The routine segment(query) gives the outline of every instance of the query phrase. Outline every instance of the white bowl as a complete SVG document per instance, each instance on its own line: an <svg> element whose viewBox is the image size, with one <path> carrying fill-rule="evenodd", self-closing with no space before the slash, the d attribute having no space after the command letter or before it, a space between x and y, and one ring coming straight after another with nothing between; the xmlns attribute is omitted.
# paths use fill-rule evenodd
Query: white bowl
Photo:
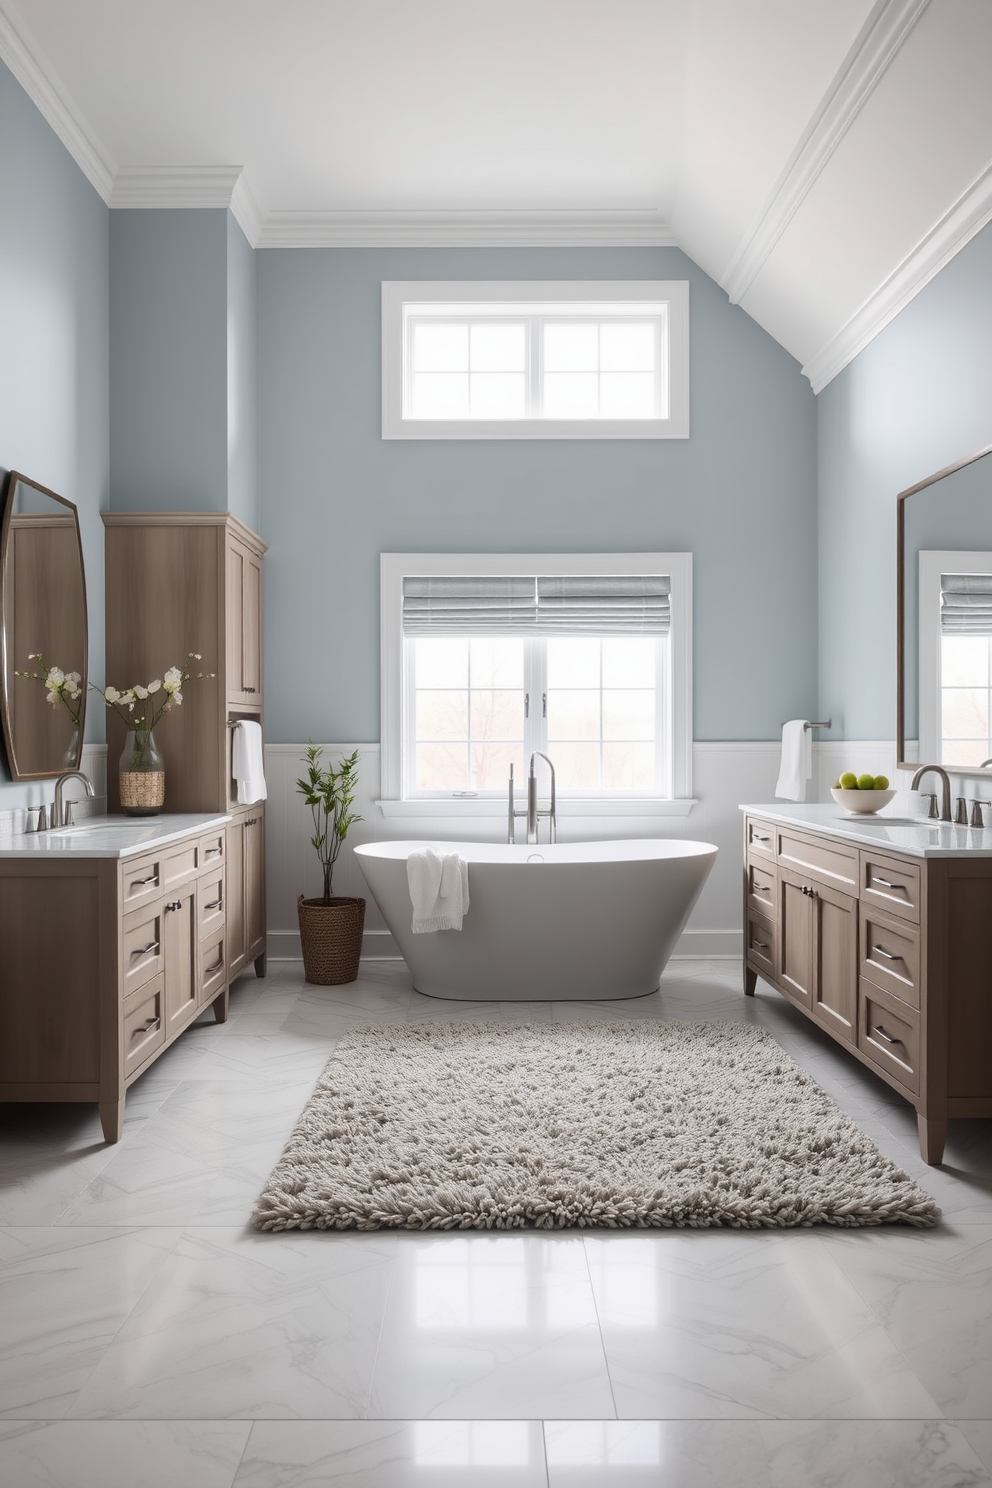
<svg viewBox="0 0 992 1488"><path fill-rule="evenodd" d="M891 788L882 790L878 789L864 790L856 789L831 788L831 794L834 800L850 814L873 814L888 804L896 795L896 790Z"/></svg>

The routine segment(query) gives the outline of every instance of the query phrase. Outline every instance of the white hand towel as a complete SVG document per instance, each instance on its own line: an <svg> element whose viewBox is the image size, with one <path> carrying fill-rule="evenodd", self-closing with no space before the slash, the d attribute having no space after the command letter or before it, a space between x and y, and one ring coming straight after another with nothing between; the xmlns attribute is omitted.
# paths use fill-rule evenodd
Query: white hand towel
<svg viewBox="0 0 992 1488"><path fill-rule="evenodd" d="M242 720L238 722L233 731L232 756L232 773L237 783L237 801L242 804L250 804L267 799L267 791L264 775L262 730L258 722Z"/></svg>
<svg viewBox="0 0 992 1488"><path fill-rule="evenodd" d="M783 725L781 762L779 778L775 788L775 796L781 799L804 801L806 796L806 784L812 773L811 731L803 719L794 719Z"/></svg>
<svg viewBox="0 0 992 1488"><path fill-rule="evenodd" d="M441 854L431 847L409 854L407 861L408 885L413 908L412 933L428 933L444 929L461 930L463 918L469 907L468 864L458 853Z"/></svg>

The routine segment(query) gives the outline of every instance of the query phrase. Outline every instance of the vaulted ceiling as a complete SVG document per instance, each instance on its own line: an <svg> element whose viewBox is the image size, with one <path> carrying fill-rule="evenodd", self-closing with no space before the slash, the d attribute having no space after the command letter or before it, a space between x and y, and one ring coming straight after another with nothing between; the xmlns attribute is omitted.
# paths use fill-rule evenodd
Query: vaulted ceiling
<svg viewBox="0 0 992 1488"><path fill-rule="evenodd" d="M335 244L677 244L801 362L815 389L823 386L992 215L992 2L986 0L538 0L157 0L0 0L0 53L111 207L230 205L257 246Z"/></svg>

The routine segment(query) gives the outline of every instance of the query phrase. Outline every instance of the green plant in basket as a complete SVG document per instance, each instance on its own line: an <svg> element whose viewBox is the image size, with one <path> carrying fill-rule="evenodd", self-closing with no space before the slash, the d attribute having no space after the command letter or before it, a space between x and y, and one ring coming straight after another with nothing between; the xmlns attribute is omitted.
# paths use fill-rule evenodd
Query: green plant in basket
<svg viewBox="0 0 992 1488"><path fill-rule="evenodd" d="M358 776L358 750L340 760L338 770L321 766L323 748L309 741L306 753L307 776L296 781L297 788L312 811L314 832L310 840L323 869L323 905L330 905L333 869L350 826L364 818L349 810L354 800Z"/></svg>

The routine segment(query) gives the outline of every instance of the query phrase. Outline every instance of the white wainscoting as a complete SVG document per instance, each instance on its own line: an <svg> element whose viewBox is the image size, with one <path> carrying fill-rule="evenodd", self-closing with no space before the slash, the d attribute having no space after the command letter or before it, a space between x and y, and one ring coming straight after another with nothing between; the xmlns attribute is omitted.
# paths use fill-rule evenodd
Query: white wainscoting
<svg viewBox="0 0 992 1488"><path fill-rule="evenodd" d="M720 847L718 859L679 944L679 956L739 956L742 952L740 859L742 830L738 804L771 800L779 765L779 743L697 743L693 749L693 792L699 801L687 818L636 816L569 820L567 802L560 807L559 839L565 841L656 836L709 841ZM268 954L275 959L296 959L300 956L296 903L301 892L310 897L321 892L319 865L309 841L311 816L294 787L302 768L303 745L266 745L267 813ZM450 817L387 822L375 804L380 792L379 745L325 744L325 756L334 760L359 748L359 787L355 807L365 820L351 829L334 873L334 892L366 896L365 956L396 956L394 943L364 883L351 849L361 842L398 839L469 841L501 841L506 827L502 818L472 818L459 828Z"/></svg>
<svg viewBox="0 0 992 1488"><path fill-rule="evenodd" d="M5 787L5 798L16 803L0 812L0 838L23 833L27 823L27 808L44 804L50 807L54 794L55 776L43 780L16 782ZM95 744L83 744L81 767L92 783L95 794L94 800L80 799L75 807L75 820L80 821L89 816L106 814L107 747L105 743ZM76 799L78 787L66 790L66 799Z"/></svg>

